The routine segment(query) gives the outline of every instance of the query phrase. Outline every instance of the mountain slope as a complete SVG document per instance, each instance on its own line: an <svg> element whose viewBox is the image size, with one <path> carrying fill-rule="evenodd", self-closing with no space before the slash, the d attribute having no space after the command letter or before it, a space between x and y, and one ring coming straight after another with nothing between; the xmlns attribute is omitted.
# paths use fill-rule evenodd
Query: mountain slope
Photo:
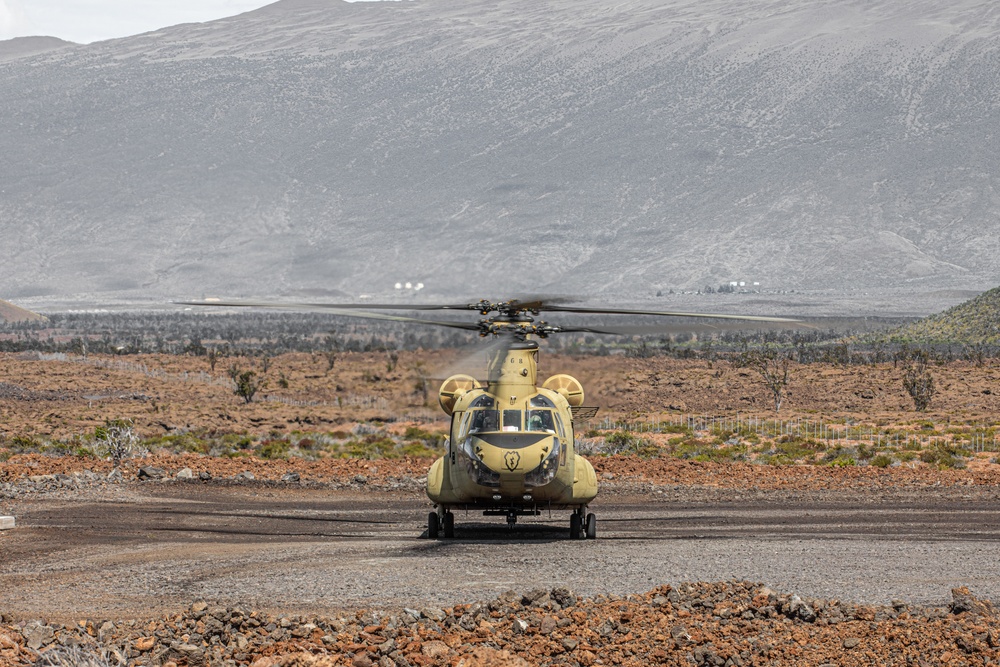
<svg viewBox="0 0 1000 667"><path fill-rule="evenodd" d="M1000 345L1000 287L986 291L972 299L941 312L887 333L884 338L897 341L910 341L920 343L955 343Z"/></svg>
<svg viewBox="0 0 1000 667"><path fill-rule="evenodd" d="M67 47L73 46L76 44L54 37L34 36L32 37L19 37L0 41L0 62L32 56Z"/></svg>
<svg viewBox="0 0 1000 667"><path fill-rule="evenodd" d="M0 64L0 85L11 94L0 100L0 222L11 260L0 269L0 289L13 296L98 292L164 295L262 295L314 290L380 292L399 280L423 281L431 292L635 292L701 287L743 277L771 288L875 289L903 285L981 289L1000 271L997 127L1000 123L1000 11L988 3L870 0L738 3L733 0L628 0L612 5L594 0L365 3L283 0L258 11Z"/></svg>
<svg viewBox="0 0 1000 667"><path fill-rule="evenodd" d="M45 320L45 317L29 310L25 309L3 300L0 300L0 322L15 322L28 321Z"/></svg>

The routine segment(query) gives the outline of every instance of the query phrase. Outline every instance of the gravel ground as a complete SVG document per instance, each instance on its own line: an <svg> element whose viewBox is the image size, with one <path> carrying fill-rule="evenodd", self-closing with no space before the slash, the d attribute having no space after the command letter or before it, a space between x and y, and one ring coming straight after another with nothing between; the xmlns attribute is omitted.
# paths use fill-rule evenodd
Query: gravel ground
<svg viewBox="0 0 1000 667"><path fill-rule="evenodd" d="M848 480L848 489L766 484L749 490L702 484L670 484L623 474L624 464L609 476L593 509L599 515L599 539L570 542L565 512L522 522L510 533L500 520L458 514L455 540L428 540L422 535L428 504L416 477L354 473L323 482L228 479L143 481L98 474L16 476L3 484L0 511L17 515L18 529L0 533L0 664L29 664L42 652L90 643L112 649L130 664L245 664L305 649L351 667L462 664L824 664L995 664L996 621L988 600L1000 600L1000 564L994 556L1000 536L1000 498L997 487L963 476L897 484L889 478ZM214 634L196 631L195 600L231 619ZM574 590L574 595L551 608L513 602L538 591ZM233 610L260 620L257 626L232 625ZM442 619L406 615L405 610L448 610ZM694 479L712 478L717 469L695 466ZM800 603L830 614L802 618ZM565 623L572 621L555 639L550 623ZM259 630L295 618L280 632ZM740 609L738 624L719 605ZM390 638L398 645L394 652L377 649ZM683 582L731 582L688 586Z"/></svg>
<svg viewBox="0 0 1000 667"><path fill-rule="evenodd" d="M986 490L925 489L888 497L844 499L838 492L759 492L741 501L732 490L671 488L655 496L609 491L592 507L599 515L599 540L568 541L568 513L544 515L508 531L502 522L470 514L457 514L455 540L430 541L421 537L428 503L415 492L224 486L174 482L118 485L109 499L102 490L27 497L14 502L20 528L0 538L6 557L0 566L3 612L20 617L34 613L71 620L82 611L108 618L125 618L145 611L170 612L197 598L288 613L315 613L333 609L469 602L513 589L567 586L584 595L640 593L658 585L692 581L753 580L804 595L883 605L898 597L914 604L944 604L952 587L966 585L983 598L1000 599L1000 563L994 556L1000 533L1000 503Z"/></svg>

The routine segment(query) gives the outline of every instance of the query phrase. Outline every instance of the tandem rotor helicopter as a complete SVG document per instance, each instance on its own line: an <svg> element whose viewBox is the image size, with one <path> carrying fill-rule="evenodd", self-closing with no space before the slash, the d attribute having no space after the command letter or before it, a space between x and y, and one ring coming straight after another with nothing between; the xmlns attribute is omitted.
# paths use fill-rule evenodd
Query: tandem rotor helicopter
<svg viewBox="0 0 1000 667"><path fill-rule="evenodd" d="M486 300L463 304L345 304L221 301L178 302L188 306L236 307L317 311L335 315L463 329L499 339L489 359L485 384L470 375L458 374L445 379L439 390L439 405L452 418L446 454L434 462L427 475L426 492L436 509L428 514L427 537L454 537L454 510L482 511L484 516L504 516L510 529L521 516L539 516L543 511L570 510L570 538L595 539L597 534L596 515L587 510L599 491L593 464L575 451L574 421L592 417L598 408L585 406L582 383L568 374L551 375L540 387L537 383L538 340L559 333L623 334L626 330L611 327L561 326L534 319L543 312L601 315L641 315L783 323L800 322L784 318L564 306L542 300L512 300L496 302ZM446 321L370 312L374 310L425 311L476 311L481 318L476 322Z"/></svg>

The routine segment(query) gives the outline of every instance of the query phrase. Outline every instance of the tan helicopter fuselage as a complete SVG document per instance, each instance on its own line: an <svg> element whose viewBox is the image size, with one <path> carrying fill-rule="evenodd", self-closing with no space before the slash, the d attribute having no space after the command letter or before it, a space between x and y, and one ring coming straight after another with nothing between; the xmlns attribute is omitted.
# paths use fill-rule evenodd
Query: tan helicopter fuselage
<svg viewBox="0 0 1000 667"><path fill-rule="evenodd" d="M556 376L548 381L559 389L536 386L538 345L529 342L511 345L495 354L488 367L489 381L485 388L469 376L454 376L445 381L441 393L442 407L453 416L447 454L437 460L428 473L427 494L434 503L444 508L534 508L541 509L584 508L598 493L596 476L591 463L575 452L571 401L578 405L584 397L578 383L567 376ZM557 378L568 378L578 391L566 391L565 382L551 382Z"/></svg>

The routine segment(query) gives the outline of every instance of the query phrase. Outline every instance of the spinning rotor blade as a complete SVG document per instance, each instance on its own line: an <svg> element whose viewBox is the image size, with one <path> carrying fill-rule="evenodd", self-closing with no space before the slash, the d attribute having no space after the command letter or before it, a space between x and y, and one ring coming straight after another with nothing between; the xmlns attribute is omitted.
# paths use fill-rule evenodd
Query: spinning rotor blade
<svg viewBox="0 0 1000 667"><path fill-rule="evenodd" d="M356 309L367 310L469 310L476 309L478 304L342 304L299 302L236 301L216 301L181 302L174 302L180 305L240 307L304 310L316 311L335 310L352 310Z"/></svg>
<svg viewBox="0 0 1000 667"><path fill-rule="evenodd" d="M698 313L671 311L657 311L577 307L571 307L543 304L540 309L549 312L559 312L592 314L646 315L676 317L703 318L782 323L799 323L800 320L776 317Z"/></svg>
<svg viewBox="0 0 1000 667"><path fill-rule="evenodd" d="M726 330L740 330L748 328L745 324L741 325L738 320L731 320L726 322L711 324L706 321L692 322L682 322L666 324L589 326L558 326L558 332L573 333L588 333L610 335L656 335L676 333L716 332ZM775 329L778 324L799 322L796 320L783 320L779 322L764 321L760 323L764 329Z"/></svg>
<svg viewBox="0 0 1000 667"><path fill-rule="evenodd" d="M408 323L415 323L474 331L480 331L479 324L430 320L352 310L346 310L344 306L339 304L330 304L275 302L223 301L212 301L210 302L174 302L180 305L185 305L203 307L229 307L279 309L286 310L320 312L341 316ZM345 306L349 308L362 307L354 304ZM395 307L399 309L411 309L408 307Z"/></svg>

